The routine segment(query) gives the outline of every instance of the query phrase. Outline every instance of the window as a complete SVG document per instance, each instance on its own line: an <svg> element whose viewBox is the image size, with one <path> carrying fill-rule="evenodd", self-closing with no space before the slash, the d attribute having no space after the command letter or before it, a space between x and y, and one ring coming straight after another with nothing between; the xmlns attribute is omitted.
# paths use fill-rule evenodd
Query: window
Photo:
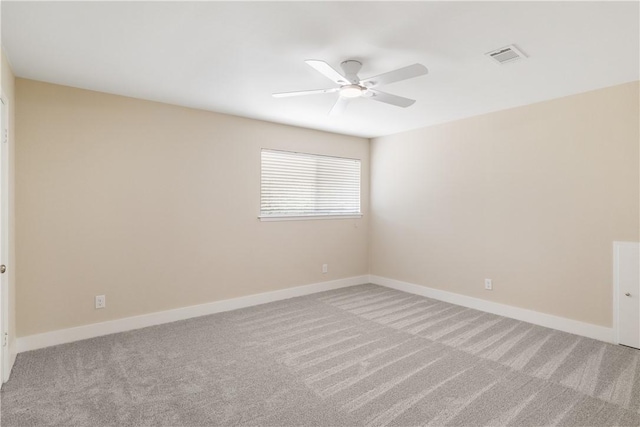
<svg viewBox="0 0 640 427"><path fill-rule="evenodd" d="M360 176L361 160L336 157L263 149L261 153L261 219L291 217L311 217L360 216Z"/></svg>

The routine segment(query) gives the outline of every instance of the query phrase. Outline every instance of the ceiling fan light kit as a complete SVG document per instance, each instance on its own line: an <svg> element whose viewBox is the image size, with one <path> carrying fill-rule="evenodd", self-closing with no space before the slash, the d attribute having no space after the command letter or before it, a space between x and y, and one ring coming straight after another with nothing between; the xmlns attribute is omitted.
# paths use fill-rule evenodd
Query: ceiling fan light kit
<svg viewBox="0 0 640 427"><path fill-rule="evenodd" d="M417 77L428 73L427 68L421 64L415 64L366 79L359 79L358 74L362 66L361 62L354 60L348 60L341 63L343 73L339 73L324 61L316 60L305 60L307 64L338 85L338 87L324 89L294 92L274 93L272 97L286 97L317 94L338 92L339 96L329 115L337 115L343 113L350 99L361 97L371 99L388 104L404 108L414 104L415 100L387 93L374 89L378 86L392 83Z"/></svg>
<svg viewBox="0 0 640 427"><path fill-rule="evenodd" d="M361 86L357 85L347 85L341 87L339 92L341 97L342 96L348 98L355 98L361 96L363 93L363 89Z"/></svg>

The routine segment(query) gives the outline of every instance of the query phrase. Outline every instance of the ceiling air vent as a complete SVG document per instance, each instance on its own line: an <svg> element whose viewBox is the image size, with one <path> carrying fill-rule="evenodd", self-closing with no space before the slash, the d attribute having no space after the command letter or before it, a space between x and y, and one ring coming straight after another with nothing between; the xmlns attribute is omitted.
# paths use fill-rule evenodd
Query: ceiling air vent
<svg viewBox="0 0 640 427"><path fill-rule="evenodd" d="M513 45L510 45L487 53L485 54L498 63L503 64L516 61L527 57L525 54Z"/></svg>

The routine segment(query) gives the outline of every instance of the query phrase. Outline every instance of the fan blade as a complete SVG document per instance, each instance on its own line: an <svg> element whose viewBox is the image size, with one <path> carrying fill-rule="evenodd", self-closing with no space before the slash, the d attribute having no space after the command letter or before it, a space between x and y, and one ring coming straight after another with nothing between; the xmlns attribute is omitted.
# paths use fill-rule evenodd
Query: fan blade
<svg viewBox="0 0 640 427"><path fill-rule="evenodd" d="M368 87L374 87L417 77L428 73L428 69L422 64L414 64L409 66L368 78L359 83Z"/></svg>
<svg viewBox="0 0 640 427"><path fill-rule="evenodd" d="M342 114L345 110L349 102L349 100L348 99L341 96L339 96L338 99L332 108L329 114L332 116L334 116Z"/></svg>
<svg viewBox="0 0 640 427"><path fill-rule="evenodd" d="M389 104L405 108L411 106L416 102L415 100L374 90L369 89L366 93L374 95L366 98Z"/></svg>
<svg viewBox="0 0 640 427"><path fill-rule="evenodd" d="M330 88L328 89L311 90L305 91L288 92L280 93L275 93L271 95L276 98L287 97L316 94L331 93L336 92L340 90L340 88Z"/></svg>
<svg viewBox="0 0 640 427"><path fill-rule="evenodd" d="M312 67L329 79L338 84L342 85L350 83L346 78L324 61L316 60L306 60L305 62Z"/></svg>

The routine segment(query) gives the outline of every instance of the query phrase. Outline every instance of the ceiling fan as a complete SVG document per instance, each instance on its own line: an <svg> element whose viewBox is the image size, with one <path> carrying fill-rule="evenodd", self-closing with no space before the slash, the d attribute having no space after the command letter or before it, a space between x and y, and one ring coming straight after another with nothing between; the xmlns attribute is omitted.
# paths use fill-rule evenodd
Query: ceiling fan
<svg viewBox="0 0 640 427"><path fill-rule="evenodd" d="M354 60L346 60L340 64L344 74L341 74L324 61L316 60L306 60L305 62L330 80L339 85L339 87L324 89L292 92L274 93L272 97L286 97L339 92L339 96L329 114L334 115L341 114L346 108L350 99L360 97L366 98L405 108L414 104L415 100L387 93L374 89L379 86L417 77L428 73L427 68L421 64L415 64L365 79L360 79L357 74L363 66L361 62Z"/></svg>

